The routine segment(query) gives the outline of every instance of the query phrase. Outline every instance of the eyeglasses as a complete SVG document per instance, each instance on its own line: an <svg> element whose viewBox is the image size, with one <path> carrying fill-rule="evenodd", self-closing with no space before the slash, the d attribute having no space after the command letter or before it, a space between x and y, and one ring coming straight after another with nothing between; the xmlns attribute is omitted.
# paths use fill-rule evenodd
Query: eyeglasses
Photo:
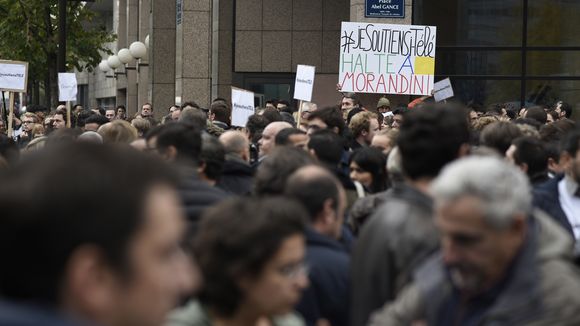
<svg viewBox="0 0 580 326"><path fill-rule="evenodd" d="M304 262L303 261L298 263L284 266L282 267L278 270L281 275L290 279L295 279L299 277L300 276L304 276L308 275L309 270L309 266Z"/></svg>

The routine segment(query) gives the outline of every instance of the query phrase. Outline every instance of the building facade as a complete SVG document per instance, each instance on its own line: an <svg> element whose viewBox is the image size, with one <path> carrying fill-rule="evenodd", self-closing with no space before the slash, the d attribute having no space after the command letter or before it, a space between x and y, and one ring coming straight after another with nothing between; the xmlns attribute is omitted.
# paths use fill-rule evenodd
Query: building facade
<svg viewBox="0 0 580 326"><path fill-rule="evenodd" d="M457 97L466 103L472 101L485 105L498 102L550 104L559 99L575 104L580 101L580 47L576 46L580 26L574 23L573 15L580 9L580 2L573 0L404 0L404 18L365 18L365 0L103 0L89 5L98 11L119 40L109 46L114 53L136 41L144 42L148 35L149 46L146 57L111 72L79 73L81 103L90 106L111 106L124 104L132 115L146 102L152 103L157 115L162 115L170 106L192 100L206 108L216 96L229 99L232 86L254 91L257 106L272 98L292 100L296 65L301 64L316 66L316 76L312 101L320 106L335 105L341 98L337 91L340 25L342 21L429 25L438 26L436 70L436 80L451 77ZM379 94L363 95L363 103L374 109ZM407 96L389 96L394 105L412 100Z"/></svg>

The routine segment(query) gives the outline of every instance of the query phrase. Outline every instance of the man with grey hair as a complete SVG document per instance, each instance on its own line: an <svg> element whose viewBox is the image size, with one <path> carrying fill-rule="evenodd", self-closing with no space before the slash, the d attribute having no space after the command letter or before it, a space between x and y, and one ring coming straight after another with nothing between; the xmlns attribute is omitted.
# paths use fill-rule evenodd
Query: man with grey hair
<svg viewBox="0 0 580 326"><path fill-rule="evenodd" d="M569 259L572 253L572 242L563 229L543 213L532 209L531 187L524 173L505 161L492 157L470 157L449 165L433 183L431 189L434 198L435 222L440 233L441 249L415 271L414 282L403 291L396 301L386 306L371 319L371 325L409 325L415 322L421 322L430 325L528 325L580 325L580 316L577 312L580 308L580 281L578 273Z"/></svg>
<svg viewBox="0 0 580 326"><path fill-rule="evenodd" d="M239 195L246 195L251 192L253 185L253 177L254 171L249 163L250 159L250 149L249 140L243 132L239 131L227 131L218 138L225 150L225 161L221 177L216 186L228 192Z"/></svg>

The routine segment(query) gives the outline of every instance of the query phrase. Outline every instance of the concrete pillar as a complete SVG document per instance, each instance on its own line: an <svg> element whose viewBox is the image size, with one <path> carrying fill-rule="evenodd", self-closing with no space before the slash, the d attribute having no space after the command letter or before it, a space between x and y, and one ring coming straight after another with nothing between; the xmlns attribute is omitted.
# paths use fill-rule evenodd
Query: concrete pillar
<svg viewBox="0 0 580 326"><path fill-rule="evenodd" d="M132 43L139 40L139 0L127 0L127 24L127 48ZM137 89L137 70L127 70L127 82L126 103L127 113L129 117L133 116L138 110L137 105L138 90ZM130 66L135 67L137 62L134 61L129 63Z"/></svg>
<svg viewBox="0 0 580 326"><path fill-rule="evenodd" d="M233 64L233 56L234 50L232 41L234 34L234 9L232 3L221 0L213 0L213 7L212 32L213 36L212 45L213 50L212 69L212 98L221 97L230 101L232 80Z"/></svg>
<svg viewBox="0 0 580 326"><path fill-rule="evenodd" d="M140 66L137 75L137 112L141 109L142 105L151 101L149 94L149 66ZM139 14L138 41L144 42L146 37L150 34L151 6L150 0L139 0ZM149 55L150 49L148 49L148 53L145 58L141 58L141 63L149 63Z"/></svg>
<svg viewBox="0 0 580 326"><path fill-rule="evenodd" d="M150 46L148 50L149 56L149 94L156 118L160 119L166 113L168 108L175 104L175 66L176 32L175 28L176 14L176 2L165 0L151 0L150 37Z"/></svg>
<svg viewBox="0 0 580 326"><path fill-rule="evenodd" d="M181 99L181 103L192 100L196 102L202 107L206 107L210 104L211 96L212 42L212 0L182 0L182 10L181 21L177 21L176 32L176 64L175 68L176 76L175 83L176 87L175 92L175 96L177 100Z"/></svg>
<svg viewBox="0 0 580 326"><path fill-rule="evenodd" d="M115 31L118 37L117 40L117 48L115 51L115 55L119 49L127 47L127 0L118 0L114 2L115 9L118 14L114 16ZM116 105L126 105L126 101L127 75L118 75L116 86L117 93L116 100ZM115 70L121 73L127 73L123 65Z"/></svg>

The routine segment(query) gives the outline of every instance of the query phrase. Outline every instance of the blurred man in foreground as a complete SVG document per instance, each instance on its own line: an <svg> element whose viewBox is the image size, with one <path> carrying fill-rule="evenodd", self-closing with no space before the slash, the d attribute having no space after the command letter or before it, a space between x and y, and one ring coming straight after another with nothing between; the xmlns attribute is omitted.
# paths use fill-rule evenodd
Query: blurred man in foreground
<svg viewBox="0 0 580 326"><path fill-rule="evenodd" d="M371 325L409 325L417 321L426 321L428 325L575 325L580 324L580 316L576 313L580 308L580 284L578 272L569 260L572 253L572 240L561 227L543 213L532 211L531 187L525 174L514 166L497 158L472 157L450 164L434 182L432 188L435 204L435 221L440 233L441 250L415 271L415 283L405 289L395 302L373 317Z"/></svg>
<svg viewBox="0 0 580 326"><path fill-rule="evenodd" d="M0 174L0 255L3 259L0 274L0 325L159 325L163 322L165 315L178 304L179 299L191 291L195 282L190 265L180 246L185 229L184 217L177 194L173 187L174 181L166 166L152 157L126 148L83 143L51 147L50 152L42 151L31 155L17 166Z"/></svg>

